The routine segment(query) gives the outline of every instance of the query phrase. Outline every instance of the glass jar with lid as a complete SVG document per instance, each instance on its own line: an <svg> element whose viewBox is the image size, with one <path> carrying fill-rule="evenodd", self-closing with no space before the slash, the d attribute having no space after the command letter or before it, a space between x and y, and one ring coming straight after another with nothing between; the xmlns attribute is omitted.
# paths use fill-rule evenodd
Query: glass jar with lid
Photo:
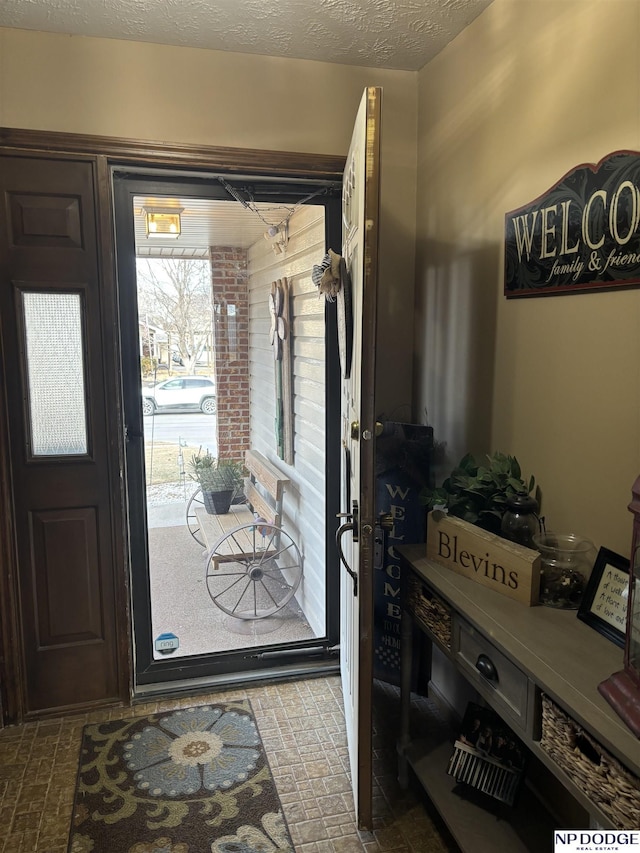
<svg viewBox="0 0 640 853"><path fill-rule="evenodd" d="M540 530L540 522L537 514L539 509L538 501L527 493L517 493L507 498L507 508L503 516L501 524L501 533L503 537L529 548L536 549L533 538Z"/></svg>

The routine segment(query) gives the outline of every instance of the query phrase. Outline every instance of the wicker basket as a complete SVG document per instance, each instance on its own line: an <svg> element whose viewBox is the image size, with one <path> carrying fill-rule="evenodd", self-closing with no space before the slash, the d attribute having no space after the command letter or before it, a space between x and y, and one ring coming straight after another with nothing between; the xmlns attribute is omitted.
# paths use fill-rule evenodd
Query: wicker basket
<svg viewBox="0 0 640 853"><path fill-rule="evenodd" d="M546 696L542 694L542 734L540 746L572 779L577 787L585 792L586 796L607 815L617 829L637 829L640 824L640 780L625 768L594 739Z"/></svg>
<svg viewBox="0 0 640 853"><path fill-rule="evenodd" d="M408 585L408 607L412 614L422 622L436 641L446 649L451 651L451 636L452 632L451 623L451 611L445 603L429 590L414 576L410 574Z"/></svg>

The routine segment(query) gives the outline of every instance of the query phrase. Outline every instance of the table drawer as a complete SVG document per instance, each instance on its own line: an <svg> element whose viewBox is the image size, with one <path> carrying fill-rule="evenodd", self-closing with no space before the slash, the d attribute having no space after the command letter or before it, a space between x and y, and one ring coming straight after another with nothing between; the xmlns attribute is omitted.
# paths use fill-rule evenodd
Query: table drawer
<svg viewBox="0 0 640 853"><path fill-rule="evenodd" d="M493 645L490 640L459 617L455 622L455 658L457 663L484 698L491 703L496 711L501 715L508 714L509 721L514 722L525 732L527 727L529 681L528 677Z"/></svg>

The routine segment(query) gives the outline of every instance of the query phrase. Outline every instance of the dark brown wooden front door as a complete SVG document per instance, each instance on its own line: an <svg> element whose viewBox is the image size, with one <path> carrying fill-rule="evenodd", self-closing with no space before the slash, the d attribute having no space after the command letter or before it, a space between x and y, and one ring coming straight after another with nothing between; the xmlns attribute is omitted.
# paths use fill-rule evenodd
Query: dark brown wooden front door
<svg viewBox="0 0 640 853"><path fill-rule="evenodd" d="M13 657L21 702L20 717L117 701L126 690L118 662L118 624L126 626L126 614L118 614L118 559L110 493L118 494L118 483L110 481L108 422L114 423L115 403L106 389L107 366L104 354L112 345L105 334L104 299L96 209L96 159L23 156L1 156L0 161L0 328L9 449L5 454L10 482L5 491L13 521L10 554L14 578L15 649L4 649Z"/></svg>

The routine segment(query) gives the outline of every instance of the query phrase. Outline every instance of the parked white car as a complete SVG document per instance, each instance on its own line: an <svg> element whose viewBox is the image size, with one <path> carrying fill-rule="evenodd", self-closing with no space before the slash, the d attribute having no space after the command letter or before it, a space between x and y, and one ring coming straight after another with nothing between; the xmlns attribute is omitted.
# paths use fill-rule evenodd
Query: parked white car
<svg viewBox="0 0 640 853"><path fill-rule="evenodd" d="M152 415L158 412L177 411L182 409L197 410L209 415L215 414L217 407L214 382L209 378L201 376L184 376L168 379L151 387L142 389L142 406L143 416Z"/></svg>

